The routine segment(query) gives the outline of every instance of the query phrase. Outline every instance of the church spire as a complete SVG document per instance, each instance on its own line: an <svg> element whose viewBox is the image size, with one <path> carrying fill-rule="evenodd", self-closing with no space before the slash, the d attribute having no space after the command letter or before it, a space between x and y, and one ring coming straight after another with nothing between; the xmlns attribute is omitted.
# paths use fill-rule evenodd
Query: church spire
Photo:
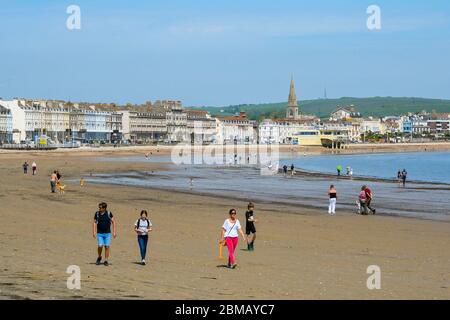
<svg viewBox="0 0 450 320"><path fill-rule="evenodd" d="M295 89L294 80L292 75L291 77L290 90L289 94L288 103L288 107L298 107L296 94Z"/></svg>

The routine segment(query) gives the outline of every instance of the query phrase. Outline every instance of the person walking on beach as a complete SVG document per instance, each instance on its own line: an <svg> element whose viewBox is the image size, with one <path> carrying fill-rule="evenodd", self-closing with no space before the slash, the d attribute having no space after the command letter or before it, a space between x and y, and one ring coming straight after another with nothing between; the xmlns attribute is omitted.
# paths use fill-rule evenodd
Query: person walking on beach
<svg viewBox="0 0 450 320"><path fill-rule="evenodd" d="M342 166L340 165L338 165L337 168L337 176L340 176L342 170Z"/></svg>
<svg viewBox="0 0 450 320"><path fill-rule="evenodd" d="M256 237L256 231L255 224L257 221L254 217L254 204L250 202L248 205L248 208L245 214L246 216L246 227L247 243L247 247L248 251L253 251L254 249L254 244Z"/></svg>
<svg viewBox="0 0 450 320"><path fill-rule="evenodd" d="M237 248L239 233L240 233L244 241L246 241L246 238L242 230L240 222L236 217L237 213L236 209L230 209L229 213L229 217L224 222L221 232L221 243L227 246L229 254L228 264L227 267L234 269L238 266L235 262L235 249Z"/></svg>
<svg viewBox="0 0 450 320"><path fill-rule="evenodd" d="M335 211L337 198L337 191L334 185L330 185L328 192L329 198L329 204L328 213L331 215L335 215Z"/></svg>
<svg viewBox="0 0 450 320"><path fill-rule="evenodd" d="M56 185L58 180L57 176L57 172L56 171L52 171L54 172L52 173L50 178L51 192L54 193L56 192Z"/></svg>
<svg viewBox="0 0 450 320"><path fill-rule="evenodd" d="M60 170L56 170L57 180L60 181L62 177L62 176L59 171Z"/></svg>
<svg viewBox="0 0 450 320"><path fill-rule="evenodd" d="M397 180L399 185L401 184L402 178L402 173L400 169L399 169L397 173Z"/></svg>
<svg viewBox="0 0 450 320"><path fill-rule="evenodd" d="M367 213L366 198L365 186L362 186L359 195L359 201L361 210L360 213L364 215L368 214Z"/></svg>
<svg viewBox="0 0 450 320"><path fill-rule="evenodd" d="M366 195L366 207L374 214L376 213L376 209L373 209L371 206L371 202L373 198L373 194L370 188L366 186L364 186L364 190Z"/></svg>
<svg viewBox="0 0 450 320"><path fill-rule="evenodd" d="M94 215L92 226L93 238L98 240L98 257L96 261L96 265L101 265L103 247L105 247L105 254L104 265L107 266L109 265L108 261L110 253L111 229L111 224L113 227L113 236L115 239L117 235L116 230L116 222L111 212L107 210L107 203L103 202L99 204L99 209Z"/></svg>
<svg viewBox="0 0 450 320"><path fill-rule="evenodd" d="M27 174L29 165L26 160L22 166L23 170L24 175L25 174Z"/></svg>
<svg viewBox="0 0 450 320"><path fill-rule="evenodd" d="M141 258L141 264L145 266L146 262L145 259L146 255L148 240L148 233L152 231L152 224L151 222L148 218L148 214L146 210L142 210L140 216L140 218L136 221L134 226L135 228L135 232L137 233L137 237L140 250Z"/></svg>
<svg viewBox="0 0 450 320"><path fill-rule="evenodd" d="M290 166L291 172L291 176L293 177L295 173L295 169L294 164L291 164L291 168Z"/></svg>
<svg viewBox="0 0 450 320"><path fill-rule="evenodd" d="M34 176L36 173L37 169L37 165L34 161L32 164L32 175Z"/></svg>
<svg viewBox="0 0 450 320"><path fill-rule="evenodd" d="M285 178L287 175L287 169L288 169L287 165L284 165L283 168L283 172Z"/></svg>
<svg viewBox="0 0 450 320"><path fill-rule="evenodd" d="M403 169L402 174L402 179L403 187L407 186L406 185L407 172L406 169Z"/></svg>

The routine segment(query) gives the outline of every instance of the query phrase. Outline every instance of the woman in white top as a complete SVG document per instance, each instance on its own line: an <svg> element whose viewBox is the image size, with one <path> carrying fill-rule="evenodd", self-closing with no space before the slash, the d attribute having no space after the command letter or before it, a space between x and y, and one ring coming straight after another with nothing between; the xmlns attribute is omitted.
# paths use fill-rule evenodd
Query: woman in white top
<svg viewBox="0 0 450 320"><path fill-rule="evenodd" d="M153 230L152 229L152 225L151 221L147 218L148 214L146 210L142 210L140 216L140 217L136 222L134 226L135 228L135 232L137 233L138 241L139 246L141 255L141 264L144 265L146 264L145 260L146 252L148 241L148 233Z"/></svg>
<svg viewBox="0 0 450 320"><path fill-rule="evenodd" d="M235 209L231 209L229 212L229 218L225 220L223 226L222 225L221 242L222 244L227 246L229 253L228 265L226 266L229 268L236 268L235 258L234 253L238 243L239 233L240 233L244 241L246 241L246 238L242 230L241 225L239 221L236 217L237 213Z"/></svg>

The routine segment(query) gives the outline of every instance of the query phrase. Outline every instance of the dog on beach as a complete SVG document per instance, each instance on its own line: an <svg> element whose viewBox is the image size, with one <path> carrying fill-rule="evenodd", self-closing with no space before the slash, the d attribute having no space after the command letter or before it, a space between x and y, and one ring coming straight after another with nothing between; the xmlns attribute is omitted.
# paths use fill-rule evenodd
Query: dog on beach
<svg viewBox="0 0 450 320"><path fill-rule="evenodd" d="M65 192L66 186L61 184L62 183L58 181L56 185L57 189L60 194L65 194Z"/></svg>

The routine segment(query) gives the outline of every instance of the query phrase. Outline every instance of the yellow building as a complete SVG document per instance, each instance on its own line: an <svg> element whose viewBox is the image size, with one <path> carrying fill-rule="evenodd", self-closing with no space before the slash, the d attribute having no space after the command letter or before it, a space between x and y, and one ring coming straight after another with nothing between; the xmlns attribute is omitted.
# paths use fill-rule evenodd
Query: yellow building
<svg viewBox="0 0 450 320"><path fill-rule="evenodd" d="M339 146L344 143L348 141L348 128L340 127L335 128L309 129L304 129L297 132L293 135L293 144L296 144L306 146L322 146L331 147L335 143L339 144L334 146Z"/></svg>

